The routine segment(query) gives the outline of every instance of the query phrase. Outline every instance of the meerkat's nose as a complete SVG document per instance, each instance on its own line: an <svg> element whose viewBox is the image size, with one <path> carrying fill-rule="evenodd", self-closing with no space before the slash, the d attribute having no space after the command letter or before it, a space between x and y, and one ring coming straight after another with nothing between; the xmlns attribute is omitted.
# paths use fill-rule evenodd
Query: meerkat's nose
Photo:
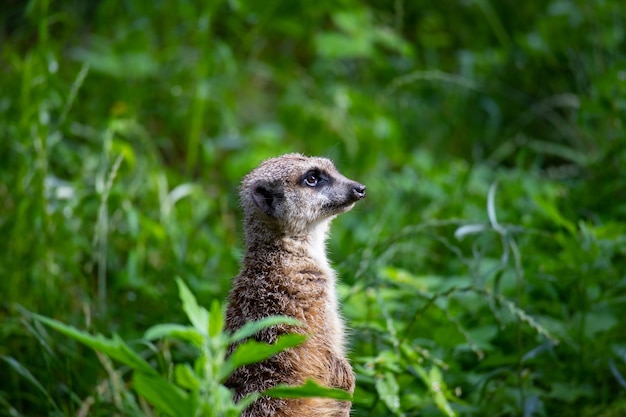
<svg viewBox="0 0 626 417"><path fill-rule="evenodd" d="M355 197L360 200L361 199L365 198L366 194L366 186L358 183L353 186L353 190L352 190Z"/></svg>

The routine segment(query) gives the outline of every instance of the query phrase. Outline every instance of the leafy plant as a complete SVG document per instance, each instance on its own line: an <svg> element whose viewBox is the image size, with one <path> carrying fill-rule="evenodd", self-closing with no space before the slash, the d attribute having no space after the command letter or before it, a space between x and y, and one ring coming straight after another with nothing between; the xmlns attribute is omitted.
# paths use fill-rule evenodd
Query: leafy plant
<svg viewBox="0 0 626 417"><path fill-rule="evenodd" d="M218 302L213 302L209 311L198 305L196 299L182 280L177 279L182 306L192 326L165 324L156 325L146 331L142 343L149 343L157 339L176 339L194 348L198 355L193 364L168 362L165 367L170 375L163 376L144 358L138 354L117 335L107 338L99 334L94 336L62 323L34 313L33 318L129 367L133 371L132 386L135 391L156 409L168 416L179 417L203 416L210 417L232 417L240 415L244 409L261 395L295 398L302 397L326 397L350 401L350 394L342 390L322 387L310 379L301 387L278 386L261 393L250 394L235 404L232 392L221 383L238 367L264 360L283 350L296 346L304 341L305 337L297 334L280 336L273 345L256 341L251 337L263 328L280 324L297 325L299 321L286 317L271 317L247 324L231 335L224 331L223 312ZM227 355L228 345L239 343L232 353Z"/></svg>

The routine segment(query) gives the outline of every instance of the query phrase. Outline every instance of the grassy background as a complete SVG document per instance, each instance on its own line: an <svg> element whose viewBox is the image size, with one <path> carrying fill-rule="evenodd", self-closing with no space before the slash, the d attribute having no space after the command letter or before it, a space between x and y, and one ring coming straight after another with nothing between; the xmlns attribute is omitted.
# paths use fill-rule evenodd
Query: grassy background
<svg viewBox="0 0 626 417"><path fill-rule="evenodd" d="M626 261L626 140L626 31L623 1L543 0L523 1L318 1L314 3L273 1L8 1L1 6L0 66L0 415L132 415L123 367L119 374L106 360L27 319L28 309L95 332L118 333L128 340L138 339L146 328L157 323L183 321L174 278L183 277L204 305L225 297L241 256L241 226L236 191L240 178L264 158L291 151L332 157L343 173L368 185L368 199L356 210L336 220L328 249L342 280L339 290L351 337L351 360L358 374L354 416L422 415L527 416L620 416L626 414ZM136 345L147 358L159 359L147 346Z"/></svg>

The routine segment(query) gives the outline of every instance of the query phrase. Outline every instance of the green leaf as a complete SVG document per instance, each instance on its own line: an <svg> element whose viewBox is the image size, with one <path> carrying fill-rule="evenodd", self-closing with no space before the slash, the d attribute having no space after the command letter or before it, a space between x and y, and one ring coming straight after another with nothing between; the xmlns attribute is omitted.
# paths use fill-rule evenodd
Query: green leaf
<svg viewBox="0 0 626 417"><path fill-rule="evenodd" d="M585 326L584 327L584 332L585 336L591 339L597 336L597 333L605 332L608 331L617 325L619 322L614 313L608 311L604 312L591 312L587 313L584 317Z"/></svg>
<svg viewBox="0 0 626 417"><path fill-rule="evenodd" d="M377 367L393 372L395 374L402 374L404 366L403 362L399 356L394 351L390 350L384 350L377 355L376 361Z"/></svg>
<svg viewBox="0 0 626 417"><path fill-rule="evenodd" d="M380 398L395 415L401 415L399 395L399 387L393 374L387 372L378 378L377 379L375 385Z"/></svg>
<svg viewBox="0 0 626 417"><path fill-rule="evenodd" d="M559 210L555 202L549 201L539 196L533 196L536 203L543 211L546 216L555 223L560 226L564 228L572 235L576 235L576 225L572 222L565 218Z"/></svg>
<svg viewBox="0 0 626 417"><path fill-rule="evenodd" d="M445 395L445 392L447 389L440 370L438 367L434 366L430 369L429 375L431 392L434 394L434 401L437 406L446 416L451 417L455 417L456 413L452 409Z"/></svg>
<svg viewBox="0 0 626 417"><path fill-rule="evenodd" d="M556 400L561 401L564 403L573 403L577 400L584 398L592 398L593 396L592 391L588 389L588 387L583 386L579 386L571 381L567 381L565 382L554 382L551 386L550 394L550 398Z"/></svg>
<svg viewBox="0 0 626 417"><path fill-rule="evenodd" d="M192 391L199 391L200 383L195 373L188 364L177 364L174 369L174 373L176 381L181 387L188 389Z"/></svg>
<svg viewBox="0 0 626 417"><path fill-rule="evenodd" d="M209 314L206 309L198 305L196 298L185 284L180 278L176 278L179 289L179 294L184 310L193 326L200 334L205 335L207 334L209 327Z"/></svg>
<svg viewBox="0 0 626 417"><path fill-rule="evenodd" d="M371 24L371 16L368 9L362 8L364 9L355 9L348 12L337 12L332 15L332 19L336 26L346 33L353 35L360 33L367 32Z"/></svg>
<svg viewBox="0 0 626 417"><path fill-rule="evenodd" d="M143 338L149 340L153 340L166 337L174 338L190 342L197 347L202 346L203 338L201 334L192 327L175 324L158 324L148 329L144 334Z"/></svg>
<svg viewBox="0 0 626 417"><path fill-rule="evenodd" d="M217 337L222 331L224 327L224 313L219 302L214 299L211 305L211 309L209 319L209 327L208 329L210 337Z"/></svg>
<svg viewBox="0 0 626 417"><path fill-rule="evenodd" d="M101 352L135 370L139 370L148 374L156 374L156 372L145 360L130 348L118 335L114 334L111 340L99 334L94 336L70 326L49 318L35 314L32 316L41 322L91 348Z"/></svg>
<svg viewBox="0 0 626 417"><path fill-rule="evenodd" d="M257 392L256 392L249 394L242 398L236 405L237 409L240 410L240 414L250 405L257 399L261 396L261 394Z"/></svg>
<svg viewBox="0 0 626 417"><path fill-rule="evenodd" d="M301 322L293 318L284 316L273 316L252 322L248 322L233 334L230 338L229 343L234 343L242 340L254 335L262 329L276 325L290 325L297 326L301 325Z"/></svg>
<svg viewBox="0 0 626 417"><path fill-rule="evenodd" d="M235 367L237 367L261 361L270 357L277 353L300 344L306 340L306 336L295 334L281 335L274 344L270 344L253 340L249 340L238 346L231 356L230 359Z"/></svg>
<svg viewBox="0 0 626 417"><path fill-rule="evenodd" d="M374 51L373 45L371 39L365 36L351 37L338 32L324 32L315 35L315 44L318 54L324 57L333 59L356 58L367 58L371 57Z"/></svg>
<svg viewBox="0 0 626 417"><path fill-rule="evenodd" d="M133 388L157 409L173 417L192 417L196 415L198 404L197 397L182 390L158 375L148 375L137 371L133 376Z"/></svg>
<svg viewBox="0 0 626 417"><path fill-rule="evenodd" d="M352 396L349 392L336 388L330 388L320 385L310 378L302 386L290 386L283 384L281 384L264 392L263 395L275 398L306 398L317 397L348 401L352 401Z"/></svg>
<svg viewBox="0 0 626 417"><path fill-rule="evenodd" d="M296 334L287 334L279 337L274 344L270 344L253 340L249 340L239 345L225 363L222 369L221 375L224 378L234 371L237 367L259 362L287 349L298 345L305 341L307 336Z"/></svg>

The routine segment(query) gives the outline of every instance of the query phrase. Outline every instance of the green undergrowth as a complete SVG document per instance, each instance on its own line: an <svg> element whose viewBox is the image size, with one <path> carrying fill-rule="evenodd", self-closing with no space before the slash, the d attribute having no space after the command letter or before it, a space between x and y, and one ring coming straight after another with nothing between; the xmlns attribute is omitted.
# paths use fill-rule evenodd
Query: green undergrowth
<svg viewBox="0 0 626 417"><path fill-rule="evenodd" d="M299 321L288 317L272 317L249 323L234 333L228 334L224 329L224 314L219 302L213 302L210 311L198 305L197 301L183 281L177 279L182 306L192 326L176 324L159 324L150 328L136 344L145 347L146 352L157 353L153 366L117 335L107 338L99 334L94 336L49 318L34 314L33 319L97 351L102 362L110 367L108 357L126 366L132 373L132 388L143 401L139 401L119 382L123 380L120 371L110 372L111 399L128 415L144 416L156 413L176 417L201 416L211 417L240 415L244 409L261 395L280 398L321 397L350 400L350 394L341 390L322 387L310 380L300 387L279 385L264 392L249 394L235 404L231 391L222 384L236 368L264 360L283 350L299 345L305 340L305 336L294 334L281 335L272 346L249 338L264 328L276 325L297 325ZM193 364L187 362L175 363L172 358L193 352L195 357ZM88 401L81 405L80 414L89 414L91 405ZM237 344L235 349L228 355L228 349L230 344Z"/></svg>
<svg viewBox="0 0 626 417"><path fill-rule="evenodd" d="M192 404L181 414L206 415L212 404L206 386L220 387L228 366L202 375L197 363L203 355L194 340L154 339L145 329L179 329L192 318L182 309L175 277L183 277L200 306L223 305L241 256L241 218L237 198L239 180L264 158L294 151L331 157L342 173L367 185L368 198L335 220L327 249L338 273L340 302L349 332L349 356L358 377L353 400L354 416L620 416L626 414L626 214L625 65L626 33L622 1L433 2L319 1L312 8L296 2L214 1L31 1L6 3L0 19L0 416L181 415L155 400L175 391L176 404ZM223 346L225 334L192 325L204 342ZM130 363L115 355L118 350L134 357ZM217 317L222 308L211 307L206 314ZM146 383L151 374L160 382Z"/></svg>

